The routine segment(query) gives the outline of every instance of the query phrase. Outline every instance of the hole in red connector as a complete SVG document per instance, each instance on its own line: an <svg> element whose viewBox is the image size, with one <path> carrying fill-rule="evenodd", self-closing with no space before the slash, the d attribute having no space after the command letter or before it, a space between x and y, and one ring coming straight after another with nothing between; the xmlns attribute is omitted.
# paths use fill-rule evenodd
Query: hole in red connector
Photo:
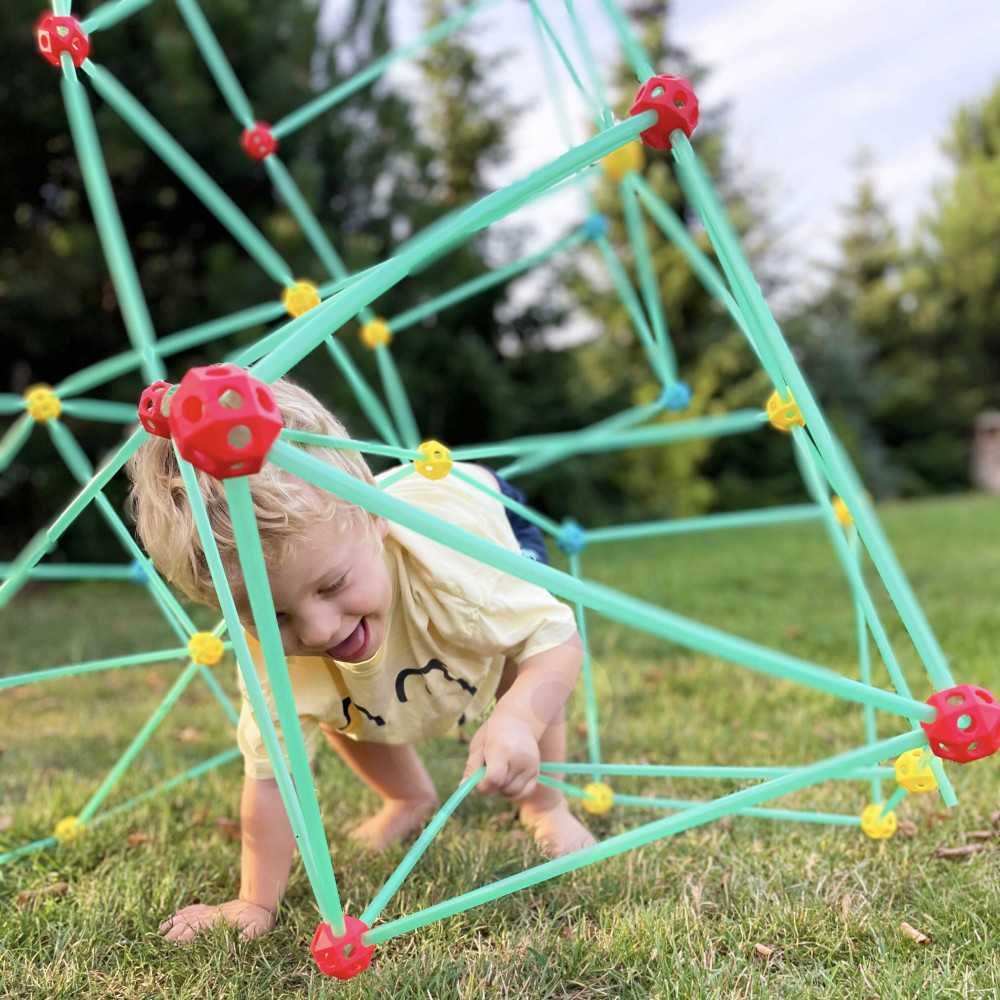
<svg viewBox="0 0 1000 1000"><path fill-rule="evenodd" d="M252 439L252 434L249 428L244 425L238 425L231 428L227 435L227 443L232 447L238 449L242 449L248 446Z"/></svg>
<svg viewBox="0 0 1000 1000"><path fill-rule="evenodd" d="M683 94L677 94L675 97L673 102L675 107L680 108L685 108L686 102Z"/></svg>
<svg viewBox="0 0 1000 1000"><path fill-rule="evenodd" d="M266 390L262 388L258 387L256 391L258 401L265 410L271 411L275 409L275 404Z"/></svg>
<svg viewBox="0 0 1000 1000"><path fill-rule="evenodd" d="M664 88L661 86L656 86L652 91L650 96L655 97L661 96L664 92Z"/></svg>
<svg viewBox="0 0 1000 1000"><path fill-rule="evenodd" d="M244 405L244 398L242 394L233 389L226 389L219 395L218 401L222 407L233 410L240 410Z"/></svg>
<svg viewBox="0 0 1000 1000"><path fill-rule="evenodd" d="M968 714L963 714L957 719L956 724L959 729L964 730L970 729L973 725L973 718Z"/></svg>
<svg viewBox="0 0 1000 1000"><path fill-rule="evenodd" d="M947 703L953 705L957 705L965 703L965 696L958 694L952 694L947 697Z"/></svg>
<svg viewBox="0 0 1000 1000"><path fill-rule="evenodd" d="M195 422L201 419L203 412L203 408L201 400L195 396L189 396L182 402L182 414L184 418L192 422Z"/></svg>

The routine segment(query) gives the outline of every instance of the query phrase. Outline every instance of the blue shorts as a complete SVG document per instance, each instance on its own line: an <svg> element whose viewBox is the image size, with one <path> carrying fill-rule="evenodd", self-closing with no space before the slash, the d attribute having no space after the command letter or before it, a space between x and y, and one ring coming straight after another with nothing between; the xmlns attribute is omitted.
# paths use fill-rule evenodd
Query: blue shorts
<svg viewBox="0 0 1000 1000"><path fill-rule="evenodd" d="M524 556L544 564L549 565L548 554L543 536L539 528L515 512L505 508L508 521ZM483 466L493 475L497 482L500 492L505 496L522 504L527 504L527 500L523 492L488 467Z"/></svg>

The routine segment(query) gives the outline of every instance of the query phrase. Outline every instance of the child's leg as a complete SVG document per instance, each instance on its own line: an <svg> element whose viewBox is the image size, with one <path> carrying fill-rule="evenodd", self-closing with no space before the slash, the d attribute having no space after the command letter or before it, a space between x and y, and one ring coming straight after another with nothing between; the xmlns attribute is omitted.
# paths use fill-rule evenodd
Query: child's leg
<svg viewBox="0 0 1000 1000"><path fill-rule="evenodd" d="M383 805L380 811L351 831L351 837L376 850L381 850L403 839L422 825L438 804L437 793L430 777L412 746L376 743L353 740L324 727L323 732L328 742L348 766L368 787L382 798Z"/></svg>

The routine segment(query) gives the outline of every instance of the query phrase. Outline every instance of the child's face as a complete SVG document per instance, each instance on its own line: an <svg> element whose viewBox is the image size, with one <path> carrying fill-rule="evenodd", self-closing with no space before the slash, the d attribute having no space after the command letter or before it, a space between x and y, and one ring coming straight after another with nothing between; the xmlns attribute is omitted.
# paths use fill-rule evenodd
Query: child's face
<svg viewBox="0 0 1000 1000"><path fill-rule="evenodd" d="M312 527L293 543L279 565L269 566L269 582L286 655L326 655L342 661L359 662L371 657L381 646L386 634L392 597L392 582L382 554L382 543L387 527L385 520L375 519L374 531L366 532L349 522L323 522Z"/></svg>

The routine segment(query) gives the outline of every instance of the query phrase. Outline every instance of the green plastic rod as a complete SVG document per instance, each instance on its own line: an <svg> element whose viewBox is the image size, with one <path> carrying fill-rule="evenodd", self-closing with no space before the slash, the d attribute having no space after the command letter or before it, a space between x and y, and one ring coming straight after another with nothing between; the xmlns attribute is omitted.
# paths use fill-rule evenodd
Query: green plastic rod
<svg viewBox="0 0 1000 1000"><path fill-rule="evenodd" d="M451 816L477 784L485 777L486 769L483 766L462 782L458 788L446 801L431 820L383 886L362 913L359 919L368 926L372 925L390 901Z"/></svg>
<svg viewBox="0 0 1000 1000"><path fill-rule="evenodd" d="M636 77L639 82L644 82L656 73L652 65L644 48L636 38L627 20L614 0L601 0L602 5L618 36L623 49Z"/></svg>
<svg viewBox="0 0 1000 1000"><path fill-rule="evenodd" d="M450 474L500 503L507 509L518 514L523 518L554 537L558 537L562 531L561 526L554 521L511 498L488 486L476 478L457 467L453 467Z"/></svg>
<svg viewBox="0 0 1000 1000"><path fill-rule="evenodd" d="M166 357L220 338L226 335L266 323L287 315L284 305L279 301L263 303L175 333L160 339L157 349L161 356Z"/></svg>
<svg viewBox="0 0 1000 1000"><path fill-rule="evenodd" d="M231 748L205 760L187 769L181 773L94 816L90 825L96 825L120 814L124 813L149 800L241 757L240 748Z"/></svg>
<svg viewBox="0 0 1000 1000"><path fill-rule="evenodd" d="M134 350L141 356L143 374L149 383L165 376L165 368L154 350L155 336L151 319L115 200L86 91L73 72L67 71L67 60L63 60L64 70L61 88L77 155L92 211L128 335Z"/></svg>
<svg viewBox="0 0 1000 1000"><path fill-rule="evenodd" d="M0 415L10 415L18 413L22 413L25 409L25 402L22 396L6 393L0 393Z"/></svg>
<svg viewBox="0 0 1000 1000"><path fill-rule="evenodd" d="M583 652L581 671L584 694L584 706L588 754L591 765L599 765L601 760L599 705L594 681L592 655L587 628L585 607L580 602L574 602L574 610ZM570 571L573 577L582 579L581 559L579 553L572 553L569 557ZM595 781L597 771L591 771Z"/></svg>
<svg viewBox="0 0 1000 1000"><path fill-rule="evenodd" d="M601 235L594 241L600 251L619 298L628 313L633 329L637 334L652 369L663 384L668 385L676 380L676 373L667 366L663 354L659 351L638 298L626 273L617 255L606 236Z"/></svg>
<svg viewBox="0 0 1000 1000"><path fill-rule="evenodd" d="M411 309L388 321L391 330L396 334L449 307L467 299L489 288L502 283L560 253L579 245L587 239L578 230L539 252L471 280L429 301Z"/></svg>
<svg viewBox="0 0 1000 1000"><path fill-rule="evenodd" d="M551 771L572 774L592 774L609 776L739 780L769 779L799 772L803 767L759 766L669 765L570 763L559 762L541 762L540 771ZM836 780L868 780L875 776L890 778L895 774L892 767L860 767L832 776Z"/></svg>
<svg viewBox="0 0 1000 1000"><path fill-rule="evenodd" d="M309 841L304 833L305 823L300 803L280 745L279 739L233 598L193 467L178 455L175 448L175 453L188 496L199 537L223 616L231 637L238 667L269 758L272 762L275 780L310 882L318 899L316 889L321 883L321 878Z"/></svg>
<svg viewBox="0 0 1000 1000"><path fill-rule="evenodd" d="M438 24L407 45L396 48L372 63L354 76L285 117L273 126L272 131L276 138L283 138L331 108L381 75L396 61L410 56L446 37L461 27L472 17L498 0L481 0Z"/></svg>
<svg viewBox="0 0 1000 1000"><path fill-rule="evenodd" d="M539 6L537 0L530 0L532 13L540 28L543 36L553 48L577 91L589 106L599 129L613 122L613 115L609 116L609 111L584 85L560 41Z"/></svg>
<svg viewBox="0 0 1000 1000"><path fill-rule="evenodd" d="M348 438L334 437L286 428L279 434L283 440L332 449L353 451L390 457L403 461L416 461L424 458L420 452L377 443Z"/></svg>
<svg viewBox="0 0 1000 1000"><path fill-rule="evenodd" d="M266 381L273 381L287 372L331 333L390 288L443 246L452 245L458 239L467 238L577 171L631 140L655 121L655 112L645 112L606 131L533 172L527 177L485 197L449 218L447 224L434 228L434 241L422 237L401 248L395 256L371 269L369 273L338 295L309 312L312 322L254 366L254 375Z"/></svg>
<svg viewBox="0 0 1000 1000"><path fill-rule="evenodd" d="M25 444L33 429L35 421L26 413L12 423L0 440L0 472L5 471L10 465Z"/></svg>
<svg viewBox="0 0 1000 1000"><path fill-rule="evenodd" d="M409 400L388 346L384 345L375 348L375 356L383 387L402 439L407 448L414 449L421 443L421 437Z"/></svg>
<svg viewBox="0 0 1000 1000"><path fill-rule="evenodd" d="M842 814L783 809L752 807L735 811L732 815L779 821L788 821L841 826L860 827L860 817ZM614 799L615 805L661 808L672 810L682 810L705 804L694 800L681 800L666 798L626 795L615 794Z"/></svg>
<svg viewBox="0 0 1000 1000"><path fill-rule="evenodd" d="M62 411L71 416L100 421L118 423L138 423L136 405L101 400L79 399L70 399L62 402Z"/></svg>
<svg viewBox="0 0 1000 1000"><path fill-rule="evenodd" d="M711 416L657 424L613 434L592 434L588 432L568 432L517 438L495 444L465 446L454 450L451 455L455 460L472 461L510 454L529 454L554 448L565 448L568 454L581 454L655 445L698 438L711 438L754 430L769 422L766 414L760 410L744 410L718 416Z"/></svg>
<svg viewBox="0 0 1000 1000"><path fill-rule="evenodd" d="M937 714L930 705L858 683L834 672L728 634L592 582L575 579L570 575L533 561L417 509L279 440L272 448L269 457L276 465L333 494L511 575L546 588L554 594L601 612L614 620L685 646L861 704L871 703L885 711L917 720L930 720Z"/></svg>
<svg viewBox="0 0 1000 1000"><path fill-rule="evenodd" d="M51 6L52 4L53 13L59 16L70 16L72 9L72 0L52 0Z"/></svg>
<svg viewBox="0 0 1000 1000"><path fill-rule="evenodd" d="M337 281L344 281L349 277L349 273L339 255L327 237L321 225L287 169L275 154L264 159L264 165L280 195L298 222L309 243L332 278Z"/></svg>
<svg viewBox="0 0 1000 1000"><path fill-rule="evenodd" d="M602 111L602 126L613 124L614 117L608 105L607 95L599 65L596 60L586 31L575 9L574 0L564 0L564 5L566 9L577 45L588 74L593 92Z"/></svg>
<svg viewBox="0 0 1000 1000"><path fill-rule="evenodd" d="M38 579L66 581L81 580L107 580L126 581L135 579L135 570L131 565L111 564L52 564L36 566L29 574L29 578ZM13 570L13 563L0 563L0 577L5 577Z"/></svg>
<svg viewBox="0 0 1000 1000"><path fill-rule="evenodd" d="M113 0L96 8L80 25L87 35L110 27L151 4L154 0Z"/></svg>
<svg viewBox="0 0 1000 1000"><path fill-rule="evenodd" d="M254 126L254 115L248 99L202 10L194 0L176 0L177 5L200 52L223 97L234 116L245 129Z"/></svg>
<svg viewBox="0 0 1000 1000"><path fill-rule="evenodd" d="M365 934L362 940L365 945L375 945L428 924L566 873L710 822L745 808L752 807L826 780L834 774L896 755L921 744L921 735L910 732L870 747L865 747L819 762L796 773L777 778L652 822L605 840L589 848L569 854L375 928Z"/></svg>
<svg viewBox="0 0 1000 1000"><path fill-rule="evenodd" d="M80 823L85 823L93 816L165 718L197 672L197 664L190 662L177 678L157 708L139 731L111 770L81 810L78 816Z"/></svg>
<svg viewBox="0 0 1000 1000"><path fill-rule="evenodd" d="M5 607L27 579L27 575L54 546L56 542L84 508L88 505L110 479L119 471L147 437L147 433L139 427L121 446L118 451L81 491L49 528L39 532L18 556L8 578L0 587L0 608Z"/></svg>
<svg viewBox="0 0 1000 1000"><path fill-rule="evenodd" d="M200 664L200 675L213 694L234 729L239 725L239 714L232 704L218 680L209 667Z"/></svg>
<svg viewBox="0 0 1000 1000"><path fill-rule="evenodd" d="M0 677L0 690L45 681L81 674L167 661L188 659L189 655L186 646L172 649L100 659L71 665L43 669L4 677Z"/></svg>
<svg viewBox="0 0 1000 1000"><path fill-rule="evenodd" d="M381 476L378 480L378 485L380 489L384 490L413 474L416 470L412 464L408 464Z"/></svg>
<svg viewBox="0 0 1000 1000"><path fill-rule="evenodd" d="M87 59L83 65L95 89L120 116L188 187L230 232L246 251L273 280L283 287L292 284L293 278L287 264L245 215L208 174L120 83L107 69Z"/></svg>
<svg viewBox="0 0 1000 1000"><path fill-rule="evenodd" d="M58 846L59 842L55 837L50 836L28 843L10 851L4 853L0 853L0 866L16 859L50 848Z"/></svg>
<svg viewBox="0 0 1000 1000"><path fill-rule="evenodd" d="M626 428L639 424L661 412L663 408L660 401L626 410L588 426L575 433L582 435L597 434ZM558 448L550 452L538 453L518 460L500 469L499 474L507 478L525 474L550 465L572 453L572 449Z"/></svg>
<svg viewBox="0 0 1000 1000"><path fill-rule="evenodd" d="M309 322L312 310L308 310L304 313L296 317L289 317L282 305L281 312L285 315L282 323L250 345L240 348L233 353L230 361L242 367L248 367L258 360L263 357L277 345L282 343Z"/></svg>
<svg viewBox="0 0 1000 1000"><path fill-rule="evenodd" d="M903 800L907 797L908 793L907 789L903 787L898 787L884 804L879 815L880 819L895 810ZM876 802L881 802L879 798Z"/></svg>
<svg viewBox="0 0 1000 1000"><path fill-rule="evenodd" d="M859 679L866 685L872 686L872 675L868 631L864 608L856 595L853 600L859 663ZM866 739L869 744L874 744L878 738L875 711L872 706L866 704L863 708L863 720ZM874 776L871 780L872 802L882 802L882 786L880 778ZM851 528L852 554L858 563L857 533Z"/></svg>
<svg viewBox="0 0 1000 1000"><path fill-rule="evenodd" d="M326 337L325 344L332 359L346 379L358 402L373 428L391 445L402 448L402 443L384 406L357 368L343 344L334 337Z"/></svg>
<svg viewBox="0 0 1000 1000"><path fill-rule="evenodd" d="M819 506L804 504L758 510L645 523L608 528L587 530L587 542L612 542L665 535L683 534L702 531L725 530L749 527L780 525L817 520L824 516Z"/></svg>
<svg viewBox="0 0 1000 1000"><path fill-rule="evenodd" d="M647 317L651 323L655 342L664 366L672 381L676 381L678 377L676 357L668 335L667 323L657 278L652 266L652 258L645 232L645 225L635 192L629 185L623 184L618 188L630 244L632 249Z"/></svg>
<svg viewBox="0 0 1000 1000"><path fill-rule="evenodd" d="M267 571L260 542L248 480L243 477L223 481L230 514L240 566L254 623L264 660L304 821L303 832L317 867L318 881L313 886L323 918L339 935L344 933L343 912L304 740L267 577ZM258 718L258 728L264 725Z"/></svg>
<svg viewBox="0 0 1000 1000"><path fill-rule="evenodd" d="M55 387L54 391L62 400L104 384L122 374L140 368L142 363L142 358L139 352L131 350L113 356L70 375Z"/></svg>

